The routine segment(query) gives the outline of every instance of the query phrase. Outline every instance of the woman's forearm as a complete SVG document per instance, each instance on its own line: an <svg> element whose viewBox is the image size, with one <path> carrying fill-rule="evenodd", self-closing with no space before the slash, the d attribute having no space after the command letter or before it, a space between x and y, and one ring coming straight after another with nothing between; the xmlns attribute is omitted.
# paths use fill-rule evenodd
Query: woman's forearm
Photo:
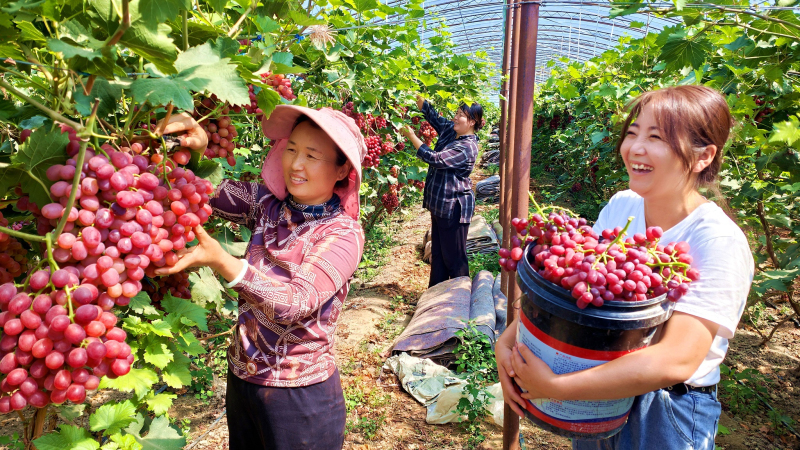
<svg viewBox="0 0 800 450"><path fill-rule="evenodd" d="M220 252L218 259L214 263L210 265L210 268L222 276L226 281L230 282L236 278L241 272L243 268L243 262L226 252Z"/></svg>
<svg viewBox="0 0 800 450"><path fill-rule="evenodd" d="M410 133L407 137L412 144L417 151L423 144L422 140L414 134Z"/></svg>

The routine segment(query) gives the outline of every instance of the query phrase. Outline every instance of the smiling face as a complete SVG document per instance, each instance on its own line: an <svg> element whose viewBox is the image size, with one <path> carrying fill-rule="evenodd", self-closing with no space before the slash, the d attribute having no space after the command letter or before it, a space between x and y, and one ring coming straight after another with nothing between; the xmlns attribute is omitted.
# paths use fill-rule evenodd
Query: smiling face
<svg viewBox="0 0 800 450"><path fill-rule="evenodd" d="M453 128L457 135L460 136L470 134L475 134L474 127L476 122L473 120L471 120L463 110L459 109L456 113L453 120L454 128Z"/></svg>
<svg viewBox="0 0 800 450"><path fill-rule="evenodd" d="M295 127L290 136L282 157L283 176L288 191L299 204L314 205L324 203L332 197L336 182L345 178L350 173L350 162L337 166L338 151L334 143L326 133L309 122L302 122Z"/></svg>
<svg viewBox="0 0 800 450"><path fill-rule="evenodd" d="M660 198L665 195L681 195L694 188L694 181L681 160L665 141L663 131L656 122L652 106L648 103L642 109L635 122L631 123L620 147L620 151L630 178L629 187L635 192L646 199L651 198Z"/></svg>

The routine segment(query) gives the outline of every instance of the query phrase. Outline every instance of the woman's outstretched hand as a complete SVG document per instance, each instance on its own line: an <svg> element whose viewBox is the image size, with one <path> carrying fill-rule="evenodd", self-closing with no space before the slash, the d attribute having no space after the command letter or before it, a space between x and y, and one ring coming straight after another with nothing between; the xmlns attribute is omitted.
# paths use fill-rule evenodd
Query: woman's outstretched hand
<svg viewBox="0 0 800 450"><path fill-rule="evenodd" d="M195 151L204 151L208 144L208 137L206 133L196 120L186 113L182 113L172 115L164 130L163 134L168 134L180 132L186 132L187 136L183 137L180 142L181 146L190 148ZM160 125L163 120L158 122L158 127L162 126Z"/></svg>
<svg viewBox="0 0 800 450"><path fill-rule="evenodd" d="M509 405L514 412L521 417L524 417L524 411L526 402L514 388L513 379L516 375L512 363L512 352L514 352L515 335L517 327L516 322L511 324L496 342L495 350L498 373L505 403Z"/></svg>
<svg viewBox="0 0 800 450"><path fill-rule="evenodd" d="M201 226L197 226L193 230L198 241L198 245L178 252L179 259L175 266L156 269L155 273L158 275L167 275L176 273L192 267L201 267L206 266L217 272L226 280L231 281L238 276L242 269L243 262L226 252L221 246L217 240L208 235L206 231Z"/></svg>

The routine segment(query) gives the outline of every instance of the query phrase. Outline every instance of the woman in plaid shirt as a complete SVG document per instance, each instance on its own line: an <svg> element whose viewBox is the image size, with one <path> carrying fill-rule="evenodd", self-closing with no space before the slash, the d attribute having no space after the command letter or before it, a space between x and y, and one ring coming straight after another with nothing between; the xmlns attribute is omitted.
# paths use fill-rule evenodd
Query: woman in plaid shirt
<svg viewBox="0 0 800 450"><path fill-rule="evenodd" d="M483 126L483 110L481 104L473 103L470 107L463 103L457 111L452 121L444 118L422 97L418 95L417 104L425 118L439 135L438 140L433 151L418 138L409 126L400 131L408 138L417 150L417 156L429 165L424 191L423 206L431 212L432 229L431 268L429 287L452 278L469 275L468 261L466 251L466 243L469 226L475 207L475 200L471 184L470 176L477 158L478 149L476 132Z"/></svg>

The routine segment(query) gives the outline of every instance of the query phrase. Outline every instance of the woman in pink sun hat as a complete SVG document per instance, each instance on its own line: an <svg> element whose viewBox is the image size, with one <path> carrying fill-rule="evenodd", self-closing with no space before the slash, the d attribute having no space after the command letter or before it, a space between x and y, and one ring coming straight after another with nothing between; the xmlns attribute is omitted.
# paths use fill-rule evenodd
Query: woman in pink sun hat
<svg viewBox="0 0 800 450"><path fill-rule="evenodd" d="M215 215L251 229L252 237L243 260L224 252L219 243L198 226L195 231L199 244L184 252L175 267L158 269L157 275L176 273L191 267L208 266L220 274L239 295L239 315L232 343L228 351L227 413L230 449L342 449L346 412L341 384L333 353L334 334L342 306L363 251L364 235L358 220L361 163L367 149L355 122L337 110L281 105L261 124L265 136L276 141L263 164L263 184L225 180L219 185L211 202ZM205 133L187 114L173 119L164 132L189 132L182 144L201 151L208 145Z"/></svg>

